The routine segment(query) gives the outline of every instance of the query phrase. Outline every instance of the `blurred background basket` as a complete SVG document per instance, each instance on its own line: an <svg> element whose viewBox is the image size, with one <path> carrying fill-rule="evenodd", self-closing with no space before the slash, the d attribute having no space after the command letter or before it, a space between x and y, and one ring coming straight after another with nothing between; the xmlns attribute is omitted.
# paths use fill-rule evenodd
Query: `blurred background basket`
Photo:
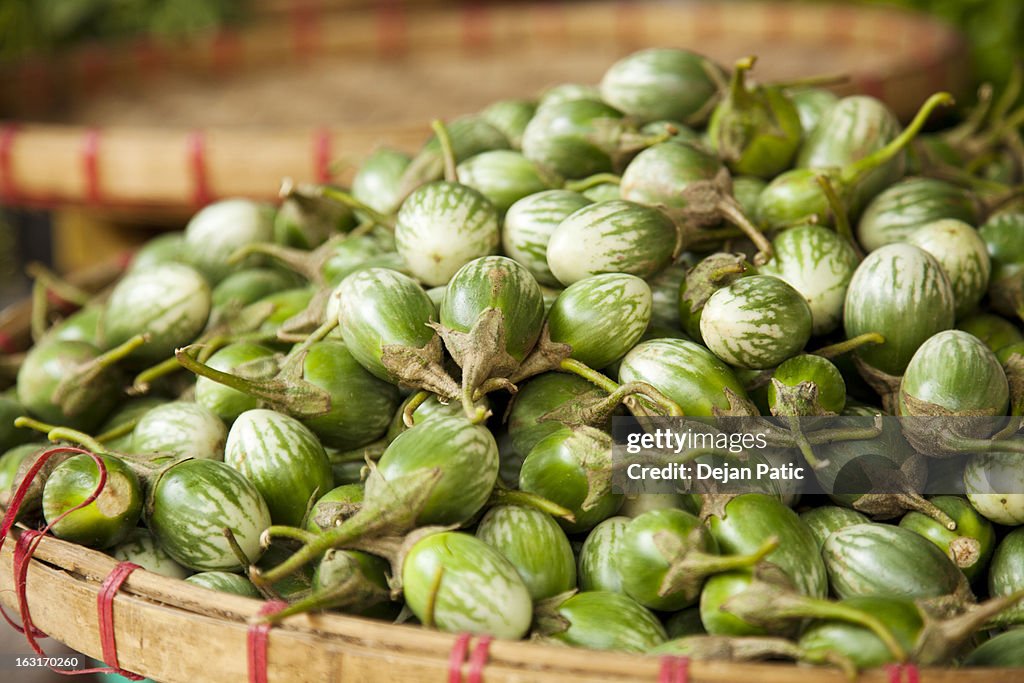
<svg viewBox="0 0 1024 683"><path fill-rule="evenodd" d="M8 120L0 129L0 203L10 206L83 207L87 212L62 212L55 223L57 266L71 268L147 237L135 227L180 222L195 208L223 196L274 197L282 176L315 181L339 179L381 144L414 150L427 135L430 120L472 112L499 98L535 96L544 87L567 81L594 83L615 59L644 46L679 46L701 51L725 64L750 53L760 56L756 75L765 80L848 73L850 80L835 90L876 95L905 117L938 88L963 93L969 82L966 42L954 29L925 16L889 8L794 2L636 1L462 3L271 0L259 4L246 26L225 28L177 46L147 39L111 46L86 46L49 58L27 58L0 66L0 116Z"/></svg>

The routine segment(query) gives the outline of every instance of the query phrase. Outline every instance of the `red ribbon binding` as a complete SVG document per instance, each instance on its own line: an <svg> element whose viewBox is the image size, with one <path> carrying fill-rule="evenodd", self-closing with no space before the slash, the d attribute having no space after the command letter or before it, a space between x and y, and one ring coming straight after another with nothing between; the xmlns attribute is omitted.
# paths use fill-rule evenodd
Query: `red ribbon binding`
<svg viewBox="0 0 1024 683"><path fill-rule="evenodd" d="M23 634L34 652L43 657L47 656L36 640L47 635L36 628L32 620L27 599L27 576L33 554L49 530L68 515L89 505L96 500L104 489L107 479L107 471L101 457L81 448L62 446L48 449L37 458L18 486L0 525L0 549L9 536L31 484L48 460L57 455L65 453L88 455L98 466L99 480L95 490L79 504L63 513L40 530L26 529L19 534L13 554L13 579L18 608L22 624L18 626L1 607L0 613L11 626ZM77 675L95 673L116 673L130 677L135 675L109 667L103 667L75 670L65 670L50 666L51 671L63 675ZM103 620L102 613L103 587L99 594L101 630ZM123 577L113 586L110 598L123 581ZM114 582L109 575L103 586ZM111 612L110 625L110 638L113 643ZM104 643L104 656L109 652Z"/></svg>
<svg viewBox="0 0 1024 683"><path fill-rule="evenodd" d="M891 664L886 667L890 683L902 683L904 679L903 673L906 672L905 683L920 683L920 672L916 665L912 664Z"/></svg>
<svg viewBox="0 0 1024 683"><path fill-rule="evenodd" d="M468 667L466 683L483 683L483 672L489 657L489 648L494 639L488 635L483 635L477 641L468 659ZM449 666L448 679L449 683L463 683L462 667L466 662L472 636L466 632L458 635L453 644L449 659Z"/></svg>
<svg viewBox="0 0 1024 683"><path fill-rule="evenodd" d="M103 659L110 668L120 675L134 681L142 681L143 677L120 668L117 652L114 622L113 601L121 586L127 578L139 565L129 562L120 562L111 572L103 582L97 597L98 618Z"/></svg>
<svg viewBox="0 0 1024 683"><path fill-rule="evenodd" d="M83 170L85 186L85 195L87 202L95 204L100 203L101 197L98 156L100 137L99 129L92 128L84 132L81 149Z"/></svg>
<svg viewBox="0 0 1024 683"><path fill-rule="evenodd" d="M193 183L193 203L198 209L210 203L212 197L209 186L207 170L206 151L206 141L204 131L196 130L189 133L187 140L188 161Z"/></svg>
<svg viewBox="0 0 1024 683"><path fill-rule="evenodd" d="M268 634L273 625L268 622L261 621L250 624L247 636L249 683L267 683L267 654ZM278 612L287 607L287 603L280 600L269 600L259 610L259 616L266 616Z"/></svg>
<svg viewBox="0 0 1024 683"><path fill-rule="evenodd" d="M658 683L688 683L689 679L689 665L690 661L688 657L665 656L661 658L661 665L658 679Z"/></svg>
<svg viewBox="0 0 1024 683"><path fill-rule="evenodd" d="M332 142L331 131L326 128L319 128L314 133L313 145L314 167L315 176L318 182L325 184L330 182L332 175L331 171L332 151Z"/></svg>
<svg viewBox="0 0 1024 683"><path fill-rule="evenodd" d="M8 124L0 128L0 199L5 203L14 203L19 195L13 171L12 156L12 149L19 131L16 124Z"/></svg>
<svg viewBox="0 0 1024 683"><path fill-rule="evenodd" d="M6 333L0 332L0 352L8 354L12 354L17 352L17 347L12 338L8 335Z"/></svg>

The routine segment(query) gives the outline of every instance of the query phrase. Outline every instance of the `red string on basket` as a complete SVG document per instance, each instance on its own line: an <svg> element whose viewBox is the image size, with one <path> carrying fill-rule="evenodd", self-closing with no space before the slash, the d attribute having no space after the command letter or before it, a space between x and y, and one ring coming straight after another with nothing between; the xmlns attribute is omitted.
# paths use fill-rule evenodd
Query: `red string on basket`
<svg viewBox="0 0 1024 683"><path fill-rule="evenodd" d="M143 676L121 669L118 659L114 623L113 601L121 586L127 578L139 565L129 562L119 562L102 583L97 597L98 619L103 657L104 662L113 670L120 675L135 681L143 680Z"/></svg>
<svg viewBox="0 0 1024 683"><path fill-rule="evenodd" d="M492 636L484 635L479 639L470 656L467 683L482 683L483 677L483 671L487 663L489 656L489 648L493 640Z"/></svg>
<svg viewBox="0 0 1024 683"><path fill-rule="evenodd" d="M462 683L462 667L465 662L471 635L467 633L463 633L458 635L453 644L449 659L448 683Z"/></svg>
<svg viewBox="0 0 1024 683"><path fill-rule="evenodd" d="M490 13L480 0L471 0L463 5L461 20L462 26L462 37L463 47L468 50L480 50L488 45L491 41L491 33L489 24L490 18Z"/></svg>
<svg viewBox="0 0 1024 683"><path fill-rule="evenodd" d="M332 175L331 171L332 151L332 141L330 129L325 128L318 128L314 134L313 144L314 166L315 176L320 183L326 183L330 182Z"/></svg>
<svg viewBox="0 0 1024 683"><path fill-rule="evenodd" d="M14 203L19 195L13 172L12 157L12 149L19 131L17 124L9 124L0 128L0 200L6 203Z"/></svg>
<svg viewBox="0 0 1024 683"><path fill-rule="evenodd" d="M212 195L210 191L207 172L206 141L204 132L200 130L194 130L188 134L187 143L188 162L191 173L193 188L193 204L197 207L202 207L209 203Z"/></svg>
<svg viewBox="0 0 1024 683"><path fill-rule="evenodd" d="M661 665L658 679L658 683L688 683L689 679L689 665L690 661L688 657L665 656L661 658Z"/></svg>
<svg viewBox="0 0 1024 683"><path fill-rule="evenodd" d="M296 56L300 59L305 59L314 55L317 48L317 31L318 27L317 8L311 0L291 0L291 18L293 37L293 49Z"/></svg>
<svg viewBox="0 0 1024 683"><path fill-rule="evenodd" d="M903 683L904 679L904 672L906 672L905 683L920 683L920 672L917 666L913 664L891 664L886 667L890 683Z"/></svg>
<svg viewBox="0 0 1024 683"><path fill-rule="evenodd" d="M397 0L381 0L377 4L377 42L379 52L385 57L393 57L404 51L407 46L406 22L402 6Z"/></svg>
<svg viewBox="0 0 1024 683"><path fill-rule="evenodd" d="M98 163L98 156L100 137L100 131L95 128L89 128L83 135L81 150L82 168L84 176L86 200L91 203L99 203L101 199L100 183Z"/></svg>
<svg viewBox="0 0 1024 683"><path fill-rule="evenodd" d="M249 683L267 683L267 645L269 632L272 627L271 623L264 621L260 621L250 624L247 636ZM278 612L287 607L287 603L280 600L271 600L264 603L258 612L259 616L266 616Z"/></svg>

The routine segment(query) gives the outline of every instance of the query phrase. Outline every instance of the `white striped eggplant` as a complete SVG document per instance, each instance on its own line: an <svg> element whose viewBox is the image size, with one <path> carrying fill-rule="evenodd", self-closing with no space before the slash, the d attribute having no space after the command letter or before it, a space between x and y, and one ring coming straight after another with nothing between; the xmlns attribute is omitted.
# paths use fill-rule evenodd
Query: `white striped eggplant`
<svg viewBox="0 0 1024 683"><path fill-rule="evenodd" d="M108 455L96 455L103 463L106 474L104 485L97 498L81 509L72 511L96 491L100 483L100 471L94 459L89 454L80 453L69 458L58 465L46 479L42 497L43 514L54 535L65 540L99 549L109 548L125 539L138 523L142 510L142 490L138 477L126 464L116 457Z"/></svg>
<svg viewBox="0 0 1024 683"><path fill-rule="evenodd" d="M273 239L273 224L274 208L246 199L226 199L208 205L195 214L186 226L184 234L184 250L187 261L203 274L211 285L215 285L235 270L236 266L228 262L237 249L254 243L269 242Z"/></svg>
<svg viewBox="0 0 1024 683"><path fill-rule="evenodd" d="M440 365L442 354L440 337L427 324L435 319L434 305L420 286L406 275L388 269L370 268L350 275L338 287L332 297L337 296L339 324L347 349L363 367L380 379L394 383L400 382L426 389L445 397L453 397L459 394L458 386Z"/></svg>
<svg viewBox="0 0 1024 683"><path fill-rule="evenodd" d="M222 460L228 431L222 420L208 408L196 403L176 401L157 406L142 416L132 433L131 452L143 455L157 453L178 458L184 457Z"/></svg>
<svg viewBox="0 0 1024 683"><path fill-rule="evenodd" d="M754 65L756 58L748 57L736 62L730 83L725 95L712 112L708 125L708 137L714 149L734 173L744 174L768 179L789 168L803 137L803 129L797 107L783 89L776 86L748 85L746 78L747 73Z"/></svg>
<svg viewBox="0 0 1024 683"><path fill-rule="evenodd" d="M546 107L577 100L586 100L601 101L601 93L596 85L568 82L555 85L546 89L541 93L538 103L538 111Z"/></svg>
<svg viewBox="0 0 1024 683"><path fill-rule="evenodd" d="M47 330L45 337L36 344L54 340L83 341L99 346L100 341L99 327L104 307L100 304L89 304L55 324Z"/></svg>
<svg viewBox="0 0 1024 683"><path fill-rule="evenodd" d="M589 99L580 99L542 105L524 131L522 141L522 152L527 159L565 178L578 179L601 173L615 171L625 153L642 141L628 139L632 136L639 137L632 125L624 122L622 113L601 101Z"/></svg>
<svg viewBox="0 0 1024 683"><path fill-rule="evenodd" d="M211 292L211 313L222 315L234 309L243 307L256 302L271 294L291 288L297 284L295 277L281 271L269 268L250 268L234 272L219 283Z"/></svg>
<svg viewBox="0 0 1024 683"><path fill-rule="evenodd" d="M557 287L561 284L548 267L547 250L551 236L562 221L571 214L592 202L581 194L567 190L556 189L536 193L521 199L510 206L505 216L502 231L502 247L505 254L519 262L529 270L541 285Z"/></svg>
<svg viewBox="0 0 1024 683"><path fill-rule="evenodd" d="M138 248L132 255L127 268L128 273L135 270L147 270L157 265L168 263L187 263L188 259L184 232L168 232L157 235Z"/></svg>
<svg viewBox="0 0 1024 683"><path fill-rule="evenodd" d="M432 393L420 402L423 394L414 394L406 398L394 412L383 440L389 443L411 426L440 417L456 417L465 415L462 405L456 401L448 401L444 402ZM490 410L490 403L486 397L482 397L475 404L478 413L485 414ZM417 403L410 416L407 414L410 403ZM405 421L407 417L411 417L412 425L407 425Z"/></svg>
<svg viewBox="0 0 1024 683"><path fill-rule="evenodd" d="M435 326L451 356L462 369L462 404L469 417L476 415L475 401L478 393L483 394L508 384L506 378L515 372L535 345L540 335L544 317L543 298L537 282L526 268L511 259L499 255L475 259L462 267L453 275L447 287L440 309L440 325Z"/></svg>
<svg viewBox="0 0 1024 683"><path fill-rule="evenodd" d="M991 565L988 575L988 593L993 597L1008 596L1024 589L1024 530L1019 528L1012 531L1001 540L992 557ZM998 624L1012 626L1024 624L1024 605L1019 605L1001 614L998 620Z"/></svg>
<svg viewBox="0 0 1024 683"><path fill-rule="evenodd" d="M559 295L548 313L547 323L551 341L568 345L572 349L570 357L592 368L603 368L618 360L635 345L650 323L652 304L651 290L647 283L634 275L609 273L587 277L572 284Z"/></svg>
<svg viewBox="0 0 1024 683"><path fill-rule="evenodd" d="M90 431L111 412L120 394L119 373L114 364L140 345L142 338L137 337L105 353L86 341L50 341L35 345L26 355L18 371L17 382L17 399L30 414L47 422Z"/></svg>
<svg viewBox="0 0 1024 683"><path fill-rule="evenodd" d="M499 457L497 445L490 431L459 416L427 420L398 435L388 446L376 464L372 465L366 481L364 499L358 511L339 525L311 537L301 530L273 526L268 535L279 534L290 538L301 537L305 542L304 546L274 568L253 575L254 582L273 583L290 575L321 556L329 548L352 547L359 549L359 544L372 543L382 537L397 537L419 526L464 524L475 516L490 498L498 477Z"/></svg>
<svg viewBox="0 0 1024 683"><path fill-rule="evenodd" d="M773 259L758 269L758 274L774 276L786 282L799 292L807 302L812 314L812 335L822 335L834 331L841 322L846 291L860 261L855 250L849 243L832 230L817 225L806 225L790 228L780 233L772 241L774 254Z"/></svg>
<svg viewBox="0 0 1024 683"><path fill-rule="evenodd" d="M506 99L494 102L480 112L481 118L503 133L507 139L511 148L517 150L521 148L522 137L526 127L536 112L537 104L529 100Z"/></svg>
<svg viewBox="0 0 1024 683"><path fill-rule="evenodd" d="M262 599L261 595L252 582L243 576L225 571L206 571L193 574L184 579L190 584L215 591L233 594L256 599Z"/></svg>
<svg viewBox="0 0 1024 683"><path fill-rule="evenodd" d="M707 347L720 358L731 365L755 369L771 368L800 352L810 338L812 323L811 310L801 293L783 280L770 276L756 275L739 279L711 295L703 309L700 322L701 334Z"/></svg>
<svg viewBox="0 0 1024 683"><path fill-rule="evenodd" d="M611 492L611 461L612 439L608 433L586 426L563 428L542 439L530 452L523 463L519 484L521 490L541 496L569 510L574 520L558 519L559 523L570 533L586 532L600 522L616 513L622 502L622 496Z"/></svg>
<svg viewBox="0 0 1024 683"><path fill-rule="evenodd" d="M678 299L678 311L682 329L695 340L702 341L700 330L700 322L703 309L711 295L716 291L747 275L753 274L753 270L743 254L716 252L702 259L687 272L679 288Z"/></svg>
<svg viewBox="0 0 1024 683"><path fill-rule="evenodd" d="M1015 668L1024 668L1024 629L1015 629L995 636L974 649L970 654L961 661L962 666L971 668L984 667Z"/></svg>
<svg viewBox="0 0 1024 683"><path fill-rule="evenodd" d="M510 207L517 201L530 195L551 189L561 184L560 179L540 167L525 157L520 152L509 150L490 150L471 157L460 163L456 170L460 182L478 191L492 203L500 216L504 216Z"/></svg>
<svg viewBox="0 0 1024 683"><path fill-rule="evenodd" d="M861 524L844 528L831 534L823 545L822 553L833 593L841 598L862 597L884 597L929 598L950 595L970 599L970 591L965 576L939 548L921 536L905 528L879 524Z"/></svg>
<svg viewBox="0 0 1024 683"><path fill-rule="evenodd" d="M190 575L191 571L174 561L158 544L150 532L144 528L136 527L128 535L125 539L107 551L110 556L122 562L131 562L140 566L148 571L172 578L183 579Z"/></svg>
<svg viewBox="0 0 1024 683"><path fill-rule="evenodd" d="M655 275L670 264L680 250L679 230L668 216L656 208L624 200L611 200L585 206L564 219L551 235L547 250L547 262L552 273L565 286L592 275L603 273L626 273L645 278Z"/></svg>
<svg viewBox="0 0 1024 683"><path fill-rule="evenodd" d="M899 526L915 532L933 543L948 556L970 581L979 578L987 567L995 547L995 533L991 523L972 508L966 499L956 496L935 496L928 501L943 511L956 523L956 530L952 531L926 515L913 511L907 513L900 521ZM991 593L998 596L1005 593Z"/></svg>
<svg viewBox="0 0 1024 683"><path fill-rule="evenodd" d="M772 373L772 380L768 387L768 404L773 415L804 416L835 414L842 412L846 402L846 387L840 371L827 359L817 355L801 354L784 361ZM807 428L813 424L809 419L801 420L801 427Z"/></svg>
<svg viewBox="0 0 1024 683"><path fill-rule="evenodd" d="M502 132L479 115L472 115L450 121L445 125L455 163L461 162L482 152L509 148L509 141ZM408 197L413 191L423 185L440 179L444 175L445 161L445 152L440 140L435 133L424 145L404 170L397 190L397 199L401 201Z"/></svg>
<svg viewBox="0 0 1024 683"><path fill-rule="evenodd" d="M810 87L791 90L789 94L797 109L803 131L808 132L813 131L824 116L840 100L835 94L823 88Z"/></svg>
<svg viewBox="0 0 1024 683"><path fill-rule="evenodd" d="M654 614L626 595L600 591L577 593L567 598L563 595L538 606L536 619L535 634L573 647L626 652L644 652L664 642L667 638L664 628Z"/></svg>
<svg viewBox="0 0 1024 683"><path fill-rule="evenodd" d="M719 66L706 57L687 50L675 48L652 48L633 53L619 60L605 72L600 85L602 99L627 114L645 123L662 119L675 120L694 125L702 123L717 95L719 83L724 82L724 73Z"/></svg>
<svg viewBox="0 0 1024 683"><path fill-rule="evenodd" d="M869 519L861 513L849 508L834 506L822 506L803 511L800 515L801 519L811 532L815 539L819 549L831 534L841 529L858 524L868 523Z"/></svg>
<svg viewBox="0 0 1024 683"><path fill-rule="evenodd" d="M910 419L903 420L904 434L919 452L934 457L945 457L982 451L1021 451L1024 443L1015 440L993 441L989 439L1001 426L1009 405L1009 387L1005 373L995 354L977 338L961 330L945 330L927 339L914 354L906 368L899 388L899 414Z"/></svg>
<svg viewBox="0 0 1024 683"><path fill-rule="evenodd" d="M502 505L491 508L479 523L475 536L496 550L513 565L526 586L533 601L546 600L576 587L576 561L565 533L550 515L533 508L513 505Z"/></svg>
<svg viewBox="0 0 1024 683"><path fill-rule="evenodd" d="M919 247L934 256L950 280L954 296L955 316L959 319L974 311L988 289L991 266L985 243L972 226L960 220L945 218L922 226L905 239L908 243Z"/></svg>
<svg viewBox="0 0 1024 683"><path fill-rule="evenodd" d="M759 250L758 263L771 259L770 245L754 223L747 217L733 195L730 175L720 159L700 145L674 142L664 142L652 146L638 154L626 168L622 175L620 190L623 199L661 208L679 225L681 248L689 248L692 244L744 235L754 241ZM723 219L740 229L711 230L722 223Z"/></svg>
<svg viewBox="0 0 1024 683"><path fill-rule="evenodd" d="M856 231L858 243L869 252L891 243L902 241L919 228L929 223L943 219L956 219L975 226L979 217L978 207L968 191L949 182L933 178L910 177L902 180L882 190L866 207L857 224Z"/></svg>
<svg viewBox="0 0 1024 683"><path fill-rule="evenodd" d="M313 505L306 516L304 528L314 534L337 526L355 514L360 508L365 495L365 489L362 483L350 483L337 486L320 497Z"/></svg>
<svg viewBox="0 0 1024 683"><path fill-rule="evenodd" d="M963 482L968 499L973 507L986 518L998 524L1013 526L1024 524L1024 479L1021 468L1021 457L1019 453L1008 453L992 452L971 456L963 474Z"/></svg>
<svg viewBox="0 0 1024 683"><path fill-rule="evenodd" d="M759 552L771 537L777 538L778 546L765 557L765 561L778 567L788 578L802 595L819 598L826 596L828 591L826 570L813 535L796 513L773 497L757 493L735 496L707 519L708 528L722 552L734 554L753 554Z"/></svg>
<svg viewBox="0 0 1024 683"><path fill-rule="evenodd" d="M695 515L676 509L651 510L631 520L624 530L615 561L624 592L645 607L666 611L674 611L693 605L698 598L705 578L712 574L740 569L754 565L775 548L775 541L769 540L752 555L718 555L718 544Z"/></svg>
<svg viewBox="0 0 1024 683"><path fill-rule="evenodd" d="M754 415L758 412L750 402L742 385L729 367L704 347L694 342L678 339L655 339L639 343L624 357L619 370L620 382L645 382L655 387L680 406L685 415L693 417L711 417L717 413L737 415Z"/></svg>
<svg viewBox="0 0 1024 683"><path fill-rule="evenodd" d="M392 215L397 209L403 197L399 194L402 176L412 159L402 152L388 148L380 148L368 156L359 167L352 181L351 194L359 202L384 215Z"/></svg>
<svg viewBox="0 0 1024 683"><path fill-rule="evenodd" d="M115 453L132 452L132 434L139 419L148 412L154 408L169 402L167 399L151 395L132 398L121 403L96 430L97 434L104 437L101 441L106 449ZM126 429L131 430L121 434Z"/></svg>
<svg viewBox="0 0 1024 683"><path fill-rule="evenodd" d="M498 551L471 535L455 532L443 532L426 536L414 543L402 559L401 566L402 587L407 605L422 623L448 632L486 634L503 639L520 639L529 631L532 614L532 604L528 590L514 567Z"/></svg>
<svg viewBox="0 0 1024 683"><path fill-rule="evenodd" d="M900 131L899 121L893 112L882 101L869 96L855 95L843 98L827 111L814 129L810 130L799 151L795 166L802 168L830 168L841 167L865 158L883 148L897 138ZM863 181L866 186L866 193L872 196L902 177L905 165L905 155L902 151L890 160L886 160L879 168Z"/></svg>
<svg viewBox="0 0 1024 683"><path fill-rule="evenodd" d="M979 229L979 233L986 245L992 267L989 290L992 308L1008 317L1015 316L1024 320L1024 246L1024 213L1010 212L998 214L988 219Z"/></svg>
<svg viewBox="0 0 1024 683"><path fill-rule="evenodd" d="M185 460L172 465L158 475L151 484L145 511L146 524L162 548L178 563L197 571L223 570L232 571L246 567L262 554L260 536L271 523L269 510L256 487L238 471L225 463L209 460ZM228 529L245 559L235 555L224 529Z"/></svg>
<svg viewBox="0 0 1024 683"><path fill-rule="evenodd" d="M934 257L916 246L905 244L891 244L870 253L856 270L847 290L844 312L844 326L847 339L876 331L885 338L884 343L859 348L855 353L864 364L892 376L901 375L919 347L932 335L952 327L954 320L954 302L952 288L947 277Z"/></svg>
<svg viewBox="0 0 1024 683"><path fill-rule="evenodd" d="M264 346L249 342L236 342L222 348L209 357L207 363L208 367L221 372L234 374L249 379L270 377L277 372L277 364L274 351ZM199 376L196 381L195 390L195 402L208 409L228 424L245 411L257 408L259 404L259 399L205 377Z"/></svg>
<svg viewBox="0 0 1024 683"><path fill-rule="evenodd" d="M617 561L622 549L625 531L631 520L622 516L614 516L602 521L589 532L578 554L578 578L579 586L582 591L604 591L623 594L623 578Z"/></svg>
<svg viewBox="0 0 1024 683"><path fill-rule="evenodd" d="M476 258L495 253L500 243L497 209L485 196L475 189L455 182L437 181L416 188L404 201L397 215L395 230L396 249L414 276L427 285L434 286L446 284L459 268Z"/></svg>
<svg viewBox="0 0 1024 683"><path fill-rule="evenodd" d="M272 521L278 524L297 526L301 524L312 501L333 488L333 479L330 465L323 447L311 430L294 418L270 410L256 409L241 414L234 422L227 437L224 458L225 462L235 468L254 484L269 508Z"/></svg>
<svg viewBox="0 0 1024 683"><path fill-rule="evenodd" d="M514 397L508 413L508 434L511 439L513 449L524 457L545 437L559 430L563 425L557 420L542 420L544 416L562 405L587 394L596 392L595 386L580 376L557 372L546 372L534 377L522 385Z"/></svg>
<svg viewBox="0 0 1024 683"><path fill-rule="evenodd" d="M868 98L846 98L830 111L811 135L798 154L797 167L775 177L758 197L757 220L763 229L781 228L805 222L812 216L824 223L831 208L818 176L827 178L852 218L856 218L869 200L902 175L901 153L919 131L935 107L952 103L952 97L947 93L938 93L928 99L905 130L894 137L881 128L892 115L883 105ZM877 134L866 137L847 137L850 126L871 126ZM874 112L862 110L867 102L875 102L870 107ZM880 111L877 106L886 112L879 118Z"/></svg>

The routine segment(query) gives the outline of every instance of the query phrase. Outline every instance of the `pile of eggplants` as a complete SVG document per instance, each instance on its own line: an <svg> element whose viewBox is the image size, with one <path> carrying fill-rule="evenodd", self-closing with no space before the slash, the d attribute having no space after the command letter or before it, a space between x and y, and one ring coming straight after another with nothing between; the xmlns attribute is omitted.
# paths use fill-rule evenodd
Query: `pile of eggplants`
<svg viewBox="0 0 1024 683"><path fill-rule="evenodd" d="M19 361L16 381L0 398L0 506L22 488L21 522L208 589L289 601L286 614L323 610L507 639L531 638L576 647L707 659L795 661L855 671L888 664L1024 667L1024 438L1019 433L1024 407L1024 149L1013 108L1018 82L950 127L949 94L932 95L904 128L884 103L860 94L842 98L808 84L760 83L753 57L729 70L685 49L648 49L613 63L598 85L566 84L441 124L415 155L382 148L363 162L347 187L285 181L278 206L237 198L210 203L185 226L143 245L117 283L90 295L46 272L36 282L32 346ZM770 486L739 492L624 493L615 483L612 424L629 415L648 428L660 418L736 419L773 427L771 453L703 453L696 462L737 463L752 457L808 469L814 486L802 495ZM879 494L842 486L857 465L896 488ZM883 426L850 432L822 455L827 419ZM57 442L98 455L62 453L29 478L33 463ZM49 293L81 307L51 311Z"/></svg>

